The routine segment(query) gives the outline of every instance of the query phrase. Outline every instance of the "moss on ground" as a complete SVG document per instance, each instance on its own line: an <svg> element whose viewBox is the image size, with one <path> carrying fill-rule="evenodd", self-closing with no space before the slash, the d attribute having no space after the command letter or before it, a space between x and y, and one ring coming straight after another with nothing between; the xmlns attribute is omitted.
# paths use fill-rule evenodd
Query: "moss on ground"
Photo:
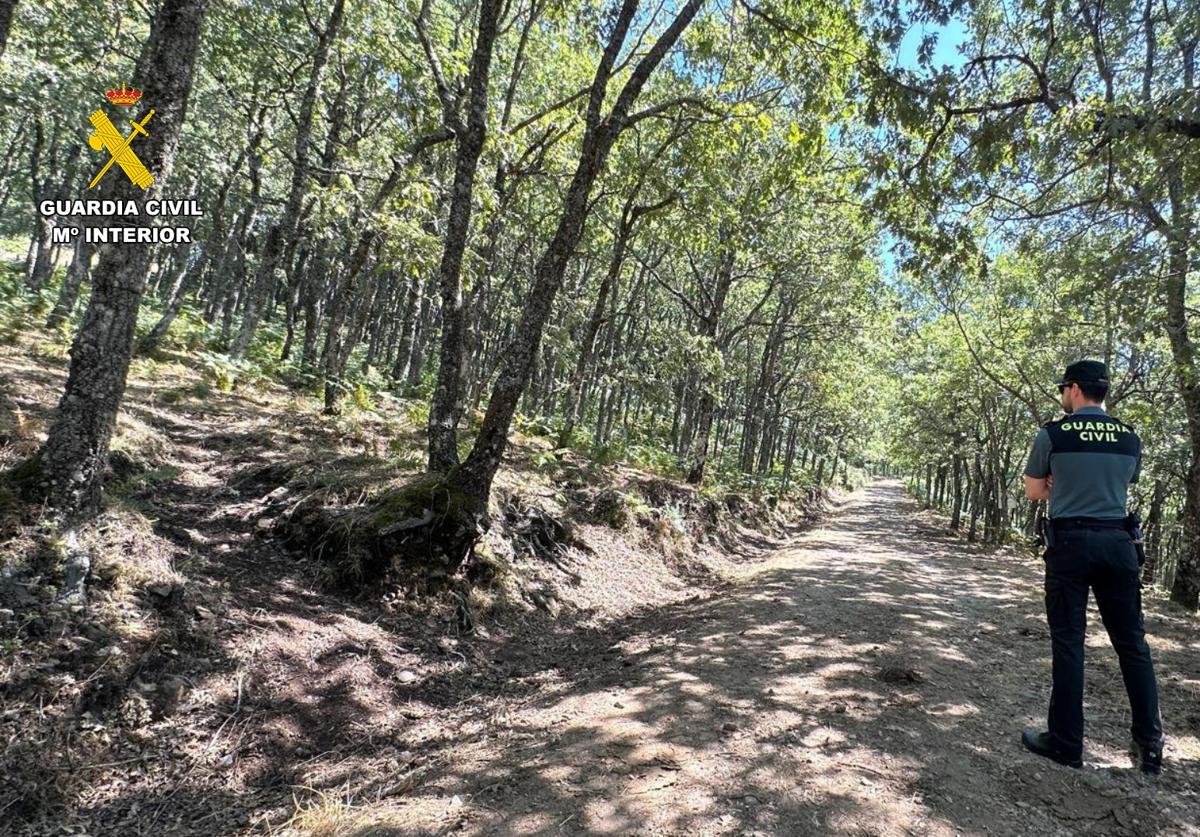
<svg viewBox="0 0 1200 837"><path fill-rule="evenodd" d="M457 517L470 513L470 497L442 474L427 473L400 487L383 493L371 503L368 513L368 525L378 532L430 516L435 520L439 518Z"/></svg>

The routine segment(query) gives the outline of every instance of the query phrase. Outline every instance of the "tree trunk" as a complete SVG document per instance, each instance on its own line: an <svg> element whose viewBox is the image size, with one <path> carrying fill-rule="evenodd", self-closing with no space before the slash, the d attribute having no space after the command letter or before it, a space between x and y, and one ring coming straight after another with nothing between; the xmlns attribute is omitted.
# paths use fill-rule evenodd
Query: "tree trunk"
<svg viewBox="0 0 1200 837"><path fill-rule="evenodd" d="M0 56L3 56L6 46L14 15L18 0L0 0Z"/></svg>
<svg viewBox="0 0 1200 837"><path fill-rule="evenodd" d="M1184 482L1185 497L1182 522L1184 547L1180 554L1171 592L1171 599L1193 611L1200 605L1200 371L1197 367L1194 344L1190 338L1186 297L1188 272L1190 268L1190 240L1192 229L1192 214L1180 175L1177 169L1170 175L1168 187L1173 216L1169 224L1160 219L1159 230L1164 233L1168 243L1168 268L1164 283L1167 313L1165 327L1171 348L1186 418L1190 445L1190 460Z"/></svg>
<svg viewBox="0 0 1200 837"><path fill-rule="evenodd" d="M155 350L182 308L191 285L195 282L199 271L188 266L187 258L193 244L189 242L182 245L181 262L160 318L140 342L137 348L138 353L146 354Z"/></svg>
<svg viewBox="0 0 1200 837"><path fill-rule="evenodd" d="M314 113L323 71L326 65L332 43L336 38L344 16L344 0L335 0L328 20L318 39L313 53L309 79L298 113L294 145L294 164L287 201L276 223L272 225L267 237L253 287L249 291L241 325L229 351L230 355L236 358L243 356L249 347L261 319L263 302L279 284L284 265L284 258L294 238L309 175L308 159Z"/></svg>
<svg viewBox="0 0 1200 837"><path fill-rule="evenodd" d="M493 48L497 35L501 0L481 0L477 33L467 84L469 99L465 124L454 113L449 102L445 103L447 117L456 135L455 171L439 275L442 327L438 372L428 420L428 467L430 471L445 472L458 465L457 427L462 411L462 385L466 324L462 303L461 270L470 224L472 196L476 172L486 133L487 99Z"/></svg>
<svg viewBox="0 0 1200 837"><path fill-rule="evenodd" d="M419 308L414 330L411 354L408 366L408 372L406 386L410 389L416 388L420 383L425 370L426 362L426 348L428 344L429 334L433 326L434 315L432 309L431 293L422 286L419 296Z"/></svg>
<svg viewBox="0 0 1200 837"><path fill-rule="evenodd" d="M788 429L784 460L782 479L781 494L786 495L789 486L794 465L796 448L797 434L797 421L793 418L789 417L788 422Z"/></svg>
<svg viewBox="0 0 1200 837"><path fill-rule="evenodd" d="M326 255L329 244L321 243L305 267L306 275L301 285L304 320L304 335L301 346L300 368L307 372L313 370L317 362L317 344L320 337L321 322L325 308L324 304L329 294L329 286L333 279L329 270Z"/></svg>
<svg viewBox="0 0 1200 837"><path fill-rule="evenodd" d="M1146 561L1143 570L1143 577L1153 584L1156 579L1158 573L1162 542L1162 528L1163 508L1166 495L1166 481L1160 478L1155 480L1150 506L1143 528L1143 534L1145 542Z"/></svg>
<svg viewBox="0 0 1200 837"><path fill-rule="evenodd" d="M257 154L263 131L261 123L248 145L240 153L230 170L229 176L222 182L211 210L212 222L200 258L191 269L187 269L185 257L184 262L185 271L180 282L165 304L161 317L140 342L137 350L141 353L149 353L155 350L180 312L188 294L202 282L207 271L217 260L217 255L225 245L226 231L225 208L229 191L237 176L246 157L250 154Z"/></svg>
<svg viewBox="0 0 1200 837"><path fill-rule="evenodd" d="M718 352L722 349L717 338L721 319L729 292L732 286L735 255L732 249L726 249L720 255L711 305L702 322L699 336L713 340ZM691 449L687 480L689 484L697 485L702 482L708 453L708 446L715 404L715 398L711 391L711 386L704 386L698 409L697 431ZM727 235L723 230L719 238L722 244L727 247Z"/></svg>
<svg viewBox="0 0 1200 837"><path fill-rule="evenodd" d="M963 493L962 478L962 457L956 452L953 456L952 487L952 497L953 507L950 525L951 530L956 531L960 528Z"/></svg>
<svg viewBox="0 0 1200 837"><path fill-rule="evenodd" d="M49 503L67 521L88 516L98 510L101 478L117 414L124 392L138 310L147 275L150 251L144 244L118 244L105 246L94 272L92 295L71 350L71 363L66 388L40 457ZM208 0L165 0L152 21L150 34L131 80L143 91L146 105L156 108L156 128L139 144L139 156L156 179L144 195L130 181L114 179L113 193L121 199L155 198L161 196L170 176L190 93L201 27ZM151 220L143 213L135 224L146 225Z"/></svg>
<svg viewBox="0 0 1200 837"><path fill-rule="evenodd" d="M261 197L258 191L260 181L252 174L251 198L242 213L218 271L214 286L214 301L210 322L221 322L222 336L227 337L246 277L246 256L254 247L253 229L259 213ZM257 168L252 165L251 172L258 172Z"/></svg>
<svg viewBox="0 0 1200 837"><path fill-rule="evenodd" d="M637 0L624 0L610 30L611 34L590 89L585 128L578 164L565 196L555 235L538 261L519 324L493 388L484 421L471 453L454 476L453 482L466 493L476 514L486 517L487 500L507 442L507 434L521 393L528 383L540 342L568 263L580 239L587 216L593 184L604 167L613 144L627 124L627 117L643 86L702 6L704 0L689 0L631 73L607 117L600 116L612 72L638 7Z"/></svg>
<svg viewBox="0 0 1200 837"><path fill-rule="evenodd" d="M335 413L337 396L343 386L341 377L357 337L349 335L343 342L341 331L351 306L359 302L362 289L361 285L368 259L380 236L374 215L383 207L393 191L399 185L404 169L397 159L388 178L375 195L362 222L367 226L354 246L341 280L333 292L329 322L322 359L325 388L325 413Z"/></svg>
<svg viewBox="0 0 1200 837"><path fill-rule="evenodd" d="M601 118L608 85L639 5L637 0L624 0L607 31L611 32L589 90L585 124L576 170L565 193L553 237L536 264L518 324L502 360L483 422L472 450L462 464L443 473L433 473L399 491L418 496L413 506L428 511L419 525L376 532L376 550L407 569L422 568L429 576L445 576L457 571L488 524L488 502L492 483L501 462L514 413L537 360L543 333L567 267L580 240L589 209L592 187L603 168L613 144L627 124L627 117L643 86L699 9L704 0L690 0L633 69L608 115ZM457 384L440 371L439 386L449 388ZM450 402L443 394L440 408L444 414Z"/></svg>
<svg viewBox="0 0 1200 837"><path fill-rule="evenodd" d="M556 444L559 449L566 448L570 443L577 423L580 419L579 413L581 404L580 392L594 353L596 339L602 326L609 295L623 265L627 241L633 226L631 218L632 196L627 203L614 240L612 253L608 268L599 287L589 320L580 341L579 355L566 391L562 426Z"/></svg>
<svg viewBox="0 0 1200 837"><path fill-rule="evenodd" d="M417 318L421 280L419 274L414 273L405 280L403 305L396 354L391 376L394 383L398 385L407 380L409 365L412 360L412 352L417 324Z"/></svg>
<svg viewBox="0 0 1200 837"><path fill-rule="evenodd" d="M26 264L26 281L31 290L39 291L50 276L50 247L54 225L54 217L44 216L40 211L38 205L48 190L48 178L41 178L45 149L45 131L40 113L34 119L34 138L31 146L30 159L30 195L32 203L33 221L33 233Z"/></svg>
<svg viewBox="0 0 1200 837"><path fill-rule="evenodd" d="M308 269L313 250L305 243L300 248L293 267L294 274L300 278L294 281L289 279L285 302L286 309L285 318L285 339L280 351L279 359L283 364L290 360L294 346L298 312L302 306L302 302L307 293L307 286L311 279Z"/></svg>
<svg viewBox="0 0 1200 837"><path fill-rule="evenodd" d="M977 541L978 527L978 522L980 514L982 498L983 478L981 458L980 452L976 451L974 459L974 465L972 475L970 497L970 521L968 535L968 541L973 542Z"/></svg>
<svg viewBox="0 0 1200 837"><path fill-rule="evenodd" d="M59 328L74 312L82 286L87 278L93 248L85 242L81 234L76 241L72 260L67 272L66 277L59 290L57 301L46 322L46 329L53 330Z"/></svg>

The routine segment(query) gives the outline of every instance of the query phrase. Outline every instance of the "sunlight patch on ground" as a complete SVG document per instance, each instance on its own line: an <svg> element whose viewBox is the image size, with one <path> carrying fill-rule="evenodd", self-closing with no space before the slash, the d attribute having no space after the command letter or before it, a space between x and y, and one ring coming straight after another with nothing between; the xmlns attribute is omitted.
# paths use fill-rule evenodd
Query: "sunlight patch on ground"
<svg viewBox="0 0 1200 837"><path fill-rule="evenodd" d="M827 680L846 679L851 679L863 672L865 669L864 663L854 662L834 662L818 667L813 673Z"/></svg>
<svg viewBox="0 0 1200 837"><path fill-rule="evenodd" d="M974 703L964 702L966 703L943 703L928 707L925 711L929 714L937 716L962 717L977 715L981 712Z"/></svg>
<svg viewBox="0 0 1200 837"><path fill-rule="evenodd" d="M937 653L940 659L944 661L956 662L968 664L974 664L975 660L963 653L957 646L941 644L933 646L933 650Z"/></svg>

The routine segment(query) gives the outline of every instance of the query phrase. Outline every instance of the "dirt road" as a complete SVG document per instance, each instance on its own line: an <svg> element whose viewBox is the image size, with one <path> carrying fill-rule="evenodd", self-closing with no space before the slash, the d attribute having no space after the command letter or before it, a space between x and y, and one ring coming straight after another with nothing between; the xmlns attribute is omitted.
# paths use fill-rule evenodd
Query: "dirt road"
<svg viewBox="0 0 1200 837"><path fill-rule="evenodd" d="M1020 750L1019 731L1042 722L1048 695L1049 647L1040 594L1038 559L970 549L917 509L897 483L878 483L853 496L826 524L746 570L743 579L714 596L667 609L616 629L612 647L582 652L548 671L544 689L495 707L490 717L459 729L441 762L405 800L396 800L386 827L364 827L355 834L456 833L522 835L581 834L705 835L1200 834L1200 753L1196 726L1200 657L1194 620L1152 612L1147 615L1164 694L1169 770L1157 783L1141 777L1126 757L1128 713L1115 660L1093 609L1089 640L1086 765L1080 772L1047 763Z"/></svg>

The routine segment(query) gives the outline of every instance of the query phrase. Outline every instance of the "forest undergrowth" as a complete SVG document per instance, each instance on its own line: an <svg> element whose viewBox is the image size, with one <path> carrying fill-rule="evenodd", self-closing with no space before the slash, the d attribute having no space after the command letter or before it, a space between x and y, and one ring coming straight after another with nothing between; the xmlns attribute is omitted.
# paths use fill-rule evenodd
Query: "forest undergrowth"
<svg viewBox="0 0 1200 837"><path fill-rule="evenodd" d="M575 647L613 620L710 592L745 562L766 553L817 518L828 505L828 490L807 489L787 498L688 486L673 476L554 449L534 424L515 434L493 498L493 525L462 572L435 586L406 587L402 575L376 565L369 576L348 543L353 527L379 511L379 498L422 473L423 426L410 401L348 398L340 415L321 415L318 399L263 375L229 376L169 350L136 360L110 461L104 513L66 540L11 495L3 498L5 553L0 578L0 622L4 624L3 812L31 834L69 823L95 833L224 833L240 827L276 827L290 818L299 788L319 779L322 794L334 787L332 766L389 726L426 725L452 737L455 708L529 688L544 674L525 658L545 659L556 645ZM37 449L65 375L65 355L56 335L32 329L0 348L0 467L12 467ZM60 596L71 552L88 556L86 598ZM416 781L420 758L395 752L393 795ZM235 794L243 804L219 805L211 794Z"/></svg>

